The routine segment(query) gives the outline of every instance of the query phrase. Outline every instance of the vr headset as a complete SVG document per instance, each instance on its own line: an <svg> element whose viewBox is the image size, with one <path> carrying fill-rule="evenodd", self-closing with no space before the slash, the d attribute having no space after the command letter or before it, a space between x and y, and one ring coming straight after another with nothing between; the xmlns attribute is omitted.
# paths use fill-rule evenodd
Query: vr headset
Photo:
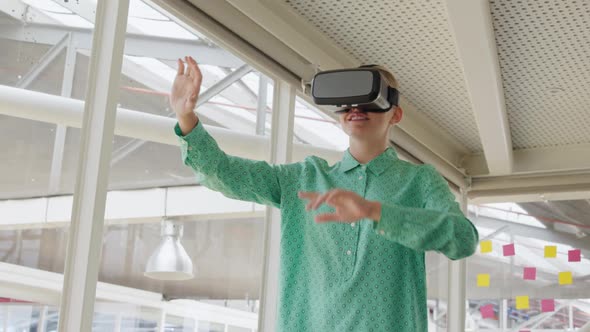
<svg viewBox="0 0 590 332"><path fill-rule="evenodd" d="M332 70L320 72L315 75L312 81L311 93L315 104L327 106L336 113L343 113L347 112L349 108L357 107L367 112L387 112L394 106L398 106L399 94L398 90L389 86L379 70L372 67L376 65L366 65L358 68L350 69Z"/></svg>

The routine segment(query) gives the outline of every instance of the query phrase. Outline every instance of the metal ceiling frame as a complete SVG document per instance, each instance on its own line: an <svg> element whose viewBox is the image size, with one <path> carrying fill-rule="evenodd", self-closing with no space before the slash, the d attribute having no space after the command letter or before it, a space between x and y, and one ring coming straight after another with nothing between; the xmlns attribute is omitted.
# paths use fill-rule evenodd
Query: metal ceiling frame
<svg viewBox="0 0 590 332"><path fill-rule="evenodd" d="M33 7L25 3L20 0L2 0L2 6L6 9L5 13L10 16L17 20L21 21L27 24L33 20L33 16L35 21L44 24L58 24L60 23Z"/></svg>
<svg viewBox="0 0 590 332"><path fill-rule="evenodd" d="M215 84L200 94L195 107L198 107L206 103L225 89L241 79L253 70L248 64L244 64ZM144 145L147 141L136 139L134 139L126 145L112 154L111 167L125 158L134 151ZM169 112L168 117L174 116L175 112Z"/></svg>
<svg viewBox="0 0 590 332"><path fill-rule="evenodd" d="M125 41L125 54L156 58L166 60L176 61L178 53L206 55L204 63L231 68L239 67L244 62L235 56L218 47L213 47L202 41L163 37L150 36L139 34L127 34ZM55 45L68 33L72 35L72 45L77 49L91 50L93 33L92 29L61 26L52 24L48 25L33 23L25 25L3 25L0 31L0 38L12 40L51 45Z"/></svg>

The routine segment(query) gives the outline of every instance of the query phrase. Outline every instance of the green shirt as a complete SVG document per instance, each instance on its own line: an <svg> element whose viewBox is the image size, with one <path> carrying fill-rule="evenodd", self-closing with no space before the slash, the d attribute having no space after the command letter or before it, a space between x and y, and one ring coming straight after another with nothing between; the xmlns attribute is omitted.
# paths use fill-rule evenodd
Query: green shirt
<svg viewBox="0 0 590 332"><path fill-rule="evenodd" d="M201 184L230 198L273 206L281 210L281 227L279 297L277 331L293 332L364 331L427 332L427 320L425 251L432 250L439 252L454 260L469 256L474 253L479 235L472 223L465 217L443 177L430 164L416 165L399 159L392 146L365 165L361 164L346 150L341 161L331 166L323 159L316 156L307 156L304 161L280 165L228 155L221 150L199 121L190 133L183 137L177 123L174 131L181 141L182 161L196 171ZM377 222L366 218L353 223L328 222L320 225L313 220L316 215L336 211L331 206L324 204L315 210L306 211L305 206L309 202L298 197L298 191L325 192L335 188L353 191L366 199L382 203L381 219Z"/></svg>

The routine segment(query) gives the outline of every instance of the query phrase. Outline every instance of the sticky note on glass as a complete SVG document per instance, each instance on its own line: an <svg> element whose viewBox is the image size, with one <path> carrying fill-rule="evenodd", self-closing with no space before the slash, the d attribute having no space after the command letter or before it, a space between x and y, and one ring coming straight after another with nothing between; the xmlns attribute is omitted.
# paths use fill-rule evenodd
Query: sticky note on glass
<svg viewBox="0 0 590 332"><path fill-rule="evenodd" d="M558 279L559 277L559 284L562 285L567 285L572 284L572 272L568 272L559 272Z"/></svg>
<svg viewBox="0 0 590 332"><path fill-rule="evenodd" d="M568 261L571 262L580 262L581 260L581 250L579 249L575 249L573 250L569 250L568 253Z"/></svg>
<svg viewBox="0 0 590 332"><path fill-rule="evenodd" d="M506 256L514 256L515 254L515 250L513 242L512 244L508 244L503 246L503 255Z"/></svg>
<svg viewBox="0 0 590 332"><path fill-rule="evenodd" d="M487 253L492 252L492 241L490 240L480 241L480 249L481 253Z"/></svg>
<svg viewBox="0 0 590 332"><path fill-rule="evenodd" d="M493 308L493 304L487 304L489 305L480 306L480 311L483 319L491 318L495 318L494 310Z"/></svg>
<svg viewBox="0 0 590 332"><path fill-rule="evenodd" d="M528 309L529 307L529 297L527 296L516 296L516 309L520 310L521 309Z"/></svg>
<svg viewBox="0 0 590 332"><path fill-rule="evenodd" d="M536 278L536 268L532 267L525 267L523 271L523 279L526 280L535 280Z"/></svg>
<svg viewBox="0 0 590 332"><path fill-rule="evenodd" d="M555 258L557 255L557 247L555 246L545 246L544 253L544 257L547 258Z"/></svg>
<svg viewBox="0 0 590 332"><path fill-rule="evenodd" d="M478 274L477 277L477 286L480 287L489 287L490 283L490 275L488 274Z"/></svg>
<svg viewBox="0 0 590 332"><path fill-rule="evenodd" d="M541 311L544 312L551 312L555 311L555 301L552 299L545 299L541 300Z"/></svg>

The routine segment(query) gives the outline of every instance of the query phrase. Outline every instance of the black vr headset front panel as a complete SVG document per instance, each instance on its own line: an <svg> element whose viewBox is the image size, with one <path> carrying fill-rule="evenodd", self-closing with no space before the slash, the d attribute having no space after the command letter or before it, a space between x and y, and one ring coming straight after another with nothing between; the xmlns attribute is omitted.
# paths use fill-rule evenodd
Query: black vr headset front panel
<svg viewBox="0 0 590 332"><path fill-rule="evenodd" d="M392 106L397 106L398 102L399 94L397 90L388 86L378 69L360 68L354 69L348 69L324 71L316 74L312 82L312 89L311 93L314 101L317 105L328 105L346 109L334 111L337 113L346 112L349 107L357 107L369 112L386 112L390 110Z"/></svg>

